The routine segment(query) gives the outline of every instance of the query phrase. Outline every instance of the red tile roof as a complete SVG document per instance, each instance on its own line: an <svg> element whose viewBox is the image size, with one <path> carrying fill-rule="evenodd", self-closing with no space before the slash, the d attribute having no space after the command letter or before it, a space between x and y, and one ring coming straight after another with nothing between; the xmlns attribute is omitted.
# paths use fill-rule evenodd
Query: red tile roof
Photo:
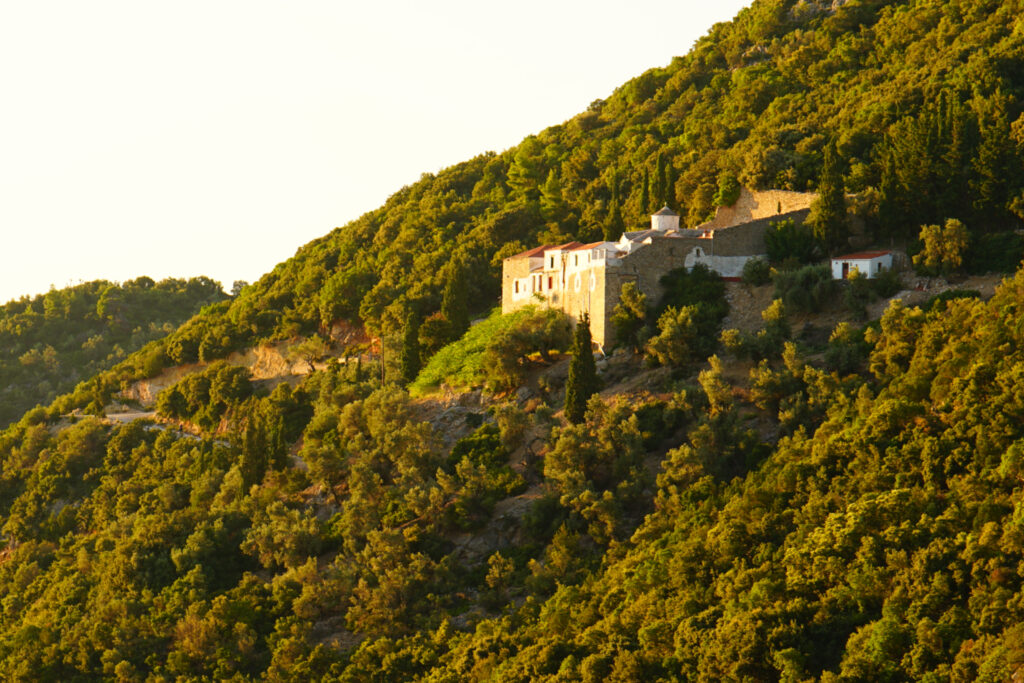
<svg viewBox="0 0 1024 683"><path fill-rule="evenodd" d="M515 259L538 257L542 255L545 250L553 248L549 245L544 245L519 253L507 258Z"/></svg>
<svg viewBox="0 0 1024 683"><path fill-rule="evenodd" d="M885 255L890 254L891 250L880 250L878 251L871 251L859 252L840 256L832 257L832 260L859 260L870 259Z"/></svg>
<svg viewBox="0 0 1024 683"><path fill-rule="evenodd" d="M571 250L584 245L576 240L560 245L553 247L547 247L553 250L557 249L564 250Z"/></svg>
<svg viewBox="0 0 1024 683"><path fill-rule="evenodd" d="M600 241L592 243L586 244L574 248L574 250L580 250L591 249L603 245L605 241Z"/></svg>

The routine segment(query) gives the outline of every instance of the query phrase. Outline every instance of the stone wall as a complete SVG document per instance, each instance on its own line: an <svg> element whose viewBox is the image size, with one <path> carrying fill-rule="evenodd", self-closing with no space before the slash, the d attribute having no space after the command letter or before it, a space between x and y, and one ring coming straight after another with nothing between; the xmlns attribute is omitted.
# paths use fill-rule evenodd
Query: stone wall
<svg viewBox="0 0 1024 683"><path fill-rule="evenodd" d="M531 302L532 299L528 293L515 294L514 284L517 279L529 277L530 271L530 258L507 258L503 260L502 277L502 313L506 314Z"/></svg>
<svg viewBox="0 0 1024 683"><path fill-rule="evenodd" d="M720 229L760 219L769 218L782 214L809 208L816 194L780 190L752 191L741 187L739 199L730 207L719 207L713 220L700 225L695 229Z"/></svg>

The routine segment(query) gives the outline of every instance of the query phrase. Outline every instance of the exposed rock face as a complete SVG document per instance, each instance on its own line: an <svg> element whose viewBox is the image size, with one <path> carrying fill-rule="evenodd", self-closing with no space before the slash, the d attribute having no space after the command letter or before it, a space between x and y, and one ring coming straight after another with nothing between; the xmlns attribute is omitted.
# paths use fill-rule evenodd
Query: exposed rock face
<svg viewBox="0 0 1024 683"><path fill-rule="evenodd" d="M310 372L310 365L303 360L290 358L288 354L289 342L281 342L274 344L264 345L232 353L225 359L229 364L248 368L253 381L281 381L306 375ZM163 389L176 383L188 375L201 370L211 363L193 363L168 368L155 377L133 383L121 396L124 399L137 401L144 406L151 406L155 404L157 394ZM349 343L342 343L343 348L353 345L353 339L359 338L358 334L350 330L342 335ZM326 362L316 362L313 367L318 370L326 367ZM367 339L364 332L362 338Z"/></svg>

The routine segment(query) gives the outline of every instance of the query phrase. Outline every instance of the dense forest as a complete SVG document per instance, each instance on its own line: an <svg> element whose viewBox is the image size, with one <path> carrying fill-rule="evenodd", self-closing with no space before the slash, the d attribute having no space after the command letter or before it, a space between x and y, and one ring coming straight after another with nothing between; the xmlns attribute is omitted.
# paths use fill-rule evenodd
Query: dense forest
<svg viewBox="0 0 1024 683"><path fill-rule="evenodd" d="M1004 681L1024 668L1024 309L1024 270L1008 278L987 302L971 291L949 292L919 307L892 301L879 320L866 320L866 301L893 293L898 281L834 283L815 258L860 240L906 247L921 270L1013 271L1020 262L1024 189L1024 7L1020 1L759 0L668 66L642 74L578 116L501 154L486 154L401 189L382 207L308 245L267 275L43 407L31 409L0 435L0 677L11 680L744 680ZM671 273L659 303L627 291L614 318L623 351L596 365L586 332L552 311L527 310L469 325L496 304L501 257L537 243L614 236L666 202L693 224L727 202L739 184L836 193L863 228L859 235L825 231L797 258L795 226L777 226L768 248L774 263L744 275L775 290L758 332L720 329L730 308L722 281L706 269ZM232 350L279 339L312 349L307 374L270 384L223 360ZM104 409L130 381L197 360L197 369L158 394L155 420L119 424L103 417ZM338 322L365 326L382 340L382 355L329 347ZM843 308L850 318L822 338L797 334L790 317ZM954 258L931 248L944 240L961 245Z"/></svg>
<svg viewBox="0 0 1024 683"><path fill-rule="evenodd" d="M95 281L50 291L44 295L12 301L0 307L0 427L10 424L34 406L50 404L57 395L68 392L80 381L89 378L123 360L149 342L165 337L206 305L224 300L226 296L218 284L205 278L153 280L146 276L121 284L104 281Z"/></svg>

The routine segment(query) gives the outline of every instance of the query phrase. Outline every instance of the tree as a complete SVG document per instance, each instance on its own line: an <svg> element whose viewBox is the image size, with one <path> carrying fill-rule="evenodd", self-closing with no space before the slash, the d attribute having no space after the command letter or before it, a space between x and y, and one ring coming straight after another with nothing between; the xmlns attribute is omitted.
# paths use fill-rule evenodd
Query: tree
<svg viewBox="0 0 1024 683"><path fill-rule="evenodd" d="M555 169L551 169L541 190L540 204L542 216L550 223L557 224L561 223L566 217L566 205L563 197L562 186Z"/></svg>
<svg viewBox="0 0 1024 683"><path fill-rule="evenodd" d="M724 171L719 174L717 191L714 197L714 204L719 207L732 206L738 200L740 193L740 187L739 183L734 175L728 171Z"/></svg>
<svg viewBox="0 0 1024 683"><path fill-rule="evenodd" d="M593 356L589 314L584 314L577 324L573 339L572 354L566 387L565 416L571 423L578 424L584 420L588 399L597 391L598 383L595 360Z"/></svg>
<svg viewBox="0 0 1024 683"><path fill-rule="evenodd" d="M969 243L969 236L966 226L960 221L956 219L947 219L944 228L937 225L928 225L922 226L919 238L922 243L922 251L913 256L913 262L915 266L926 271L948 274L960 268L963 263L963 258Z"/></svg>
<svg viewBox="0 0 1024 683"><path fill-rule="evenodd" d="M313 335L288 349L287 357L293 361L300 360L306 363L309 368L310 372L316 371L315 362L324 356L329 351L330 345L318 335Z"/></svg>
<svg viewBox="0 0 1024 683"><path fill-rule="evenodd" d="M806 223L797 224L792 218L771 223L765 233L764 238L767 253L770 261L774 263L781 263L793 258L800 264L811 263L816 260L818 249L813 232Z"/></svg>
<svg viewBox="0 0 1024 683"><path fill-rule="evenodd" d="M542 175L540 156L542 152L541 146L536 137L531 136L525 139L518 147L508 171L508 183L510 187L530 200L536 200L538 196Z"/></svg>
<svg viewBox="0 0 1024 683"><path fill-rule="evenodd" d="M611 241L617 240L625 228L621 213L621 202L619 186L619 182L617 176L613 176L611 183L611 197L609 201L609 208L606 220L604 226L604 240Z"/></svg>
<svg viewBox="0 0 1024 683"><path fill-rule="evenodd" d="M639 335L646 322L646 295L640 291L635 282L628 282L623 285L619 302L614 308L611 320L617 343L625 346L629 346L636 350L640 343Z"/></svg>
<svg viewBox="0 0 1024 683"><path fill-rule="evenodd" d="M467 276L465 266L460 257L455 257L449 264L442 299L441 313L451 326L451 335L453 339L457 339L463 335L469 327L468 292Z"/></svg>
<svg viewBox="0 0 1024 683"><path fill-rule="evenodd" d="M646 168L644 171L640 200L640 213L645 214L650 213L650 183L649 172Z"/></svg>
<svg viewBox="0 0 1024 683"><path fill-rule="evenodd" d="M435 312L426 318L418 328L418 343L421 355L421 364L425 362L444 346L453 340L451 324L441 312Z"/></svg>
<svg viewBox="0 0 1024 683"><path fill-rule="evenodd" d="M825 147L823 166L818 186L818 196L813 202L810 215L807 220L811 226L815 236L828 252L832 253L844 244L847 236L845 194L839 159L834 140Z"/></svg>
<svg viewBox="0 0 1024 683"><path fill-rule="evenodd" d="M699 311L697 306L690 305L677 308L673 306L666 308L658 321L659 334L649 341L647 347L648 356L659 364L676 367L683 366L695 359L695 343L697 339Z"/></svg>
<svg viewBox="0 0 1024 683"><path fill-rule="evenodd" d="M663 153L659 152L656 161L656 166L653 192L655 205L659 207L667 204L668 182L665 159Z"/></svg>
<svg viewBox="0 0 1024 683"><path fill-rule="evenodd" d="M421 366L421 350L419 340L419 330L420 326L418 316L411 312L407 318L405 327L403 332L402 345L400 352L400 373L403 383L408 384L415 380Z"/></svg>

